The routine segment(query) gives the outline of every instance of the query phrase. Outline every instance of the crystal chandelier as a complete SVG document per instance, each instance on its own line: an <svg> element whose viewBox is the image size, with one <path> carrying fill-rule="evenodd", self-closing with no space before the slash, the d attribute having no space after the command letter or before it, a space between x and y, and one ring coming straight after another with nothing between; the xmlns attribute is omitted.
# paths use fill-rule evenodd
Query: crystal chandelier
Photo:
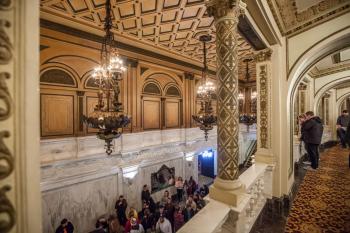
<svg viewBox="0 0 350 233"><path fill-rule="evenodd" d="M215 87L213 83L207 79L208 74L208 70L206 58L206 43L211 40L211 35L202 35L199 39L203 44L203 51L204 55L203 64L202 80L202 84L198 87L197 94L200 100L200 109L197 115L192 116L193 120L199 124L199 128L204 131L206 142L208 139L208 131L213 129L213 126L216 124L217 118L213 113L212 102L212 97L215 92Z"/></svg>
<svg viewBox="0 0 350 233"><path fill-rule="evenodd" d="M88 127L98 129L97 138L105 141L105 147L107 155L109 155L113 152L112 145L113 140L121 136L123 127L127 126L130 122L130 118L124 114L122 104L119 100L120 88L119 84L122 79L123 72L126 70L115 46L114 34L111 30L112 26L111 5L110 0L107 0L105 5L106 13L104 28L105 34L102 44L100 56L100 66L96 67L92 75L99 89L97 96L98 98L98 102L94 109L94 112L89 116L83 116L83 121Z"/></svg>

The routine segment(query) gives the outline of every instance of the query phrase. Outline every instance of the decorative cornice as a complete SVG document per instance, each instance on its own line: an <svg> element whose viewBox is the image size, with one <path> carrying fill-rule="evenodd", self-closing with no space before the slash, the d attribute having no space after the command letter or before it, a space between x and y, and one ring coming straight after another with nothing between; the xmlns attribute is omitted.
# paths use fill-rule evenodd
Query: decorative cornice
<svg viewBox="0 0 350 233"><path fill-rule="evenodd" d="M136 68L138 65L138 60L129 58L128 59L127 57L126 62L129 66L129 63L131 67Z"/></svg>
<svg viewBox="0 0 350 233"><path fill-rule="evenodd" d="M186 72L185 72L184 75L185 79L192 80L194 80L194 76L195 78L194 73Z"/></svg>
<svg viewBox="0 0 350 233"><path fill-rule="evenodd" d="M337 66L321 70L315 69L312 70L308 73L310 77L314 78L318 78L329 75L345 71L350 70L350 64L343 64L338 66Z"/></svg>
<svg viewBox="0 0 350 233"><path fill-rule="evenodd" d="M281 33L284 36L290 37L320 23L324 22L326 19L330 19L336 16L349 11L350 9L350 5L349 1L345 0L326 0L322 1L315 5L310 7L302 12L298 12L297 9L295 0L267 0L268 4L270 8Z"/></svg>
<svg viewBox="0 0 350 233"><path fill-rule="evenodd" d="M211 0L206 3L208 15L211 17L213 17L217 20L223 17L225 17L229 16L234 17L238 20L238 17L245 12L246 8L246 3L245 3L241 0Z"/></svg>
<svg viewBox="0 0 350 233"><path fill-rule="evenodd" d="M254 57L256 62L262 62L267 61L271 59L272 51L272 50L268 48L257 52L256 54L255 52L255 57Z"/></svg>

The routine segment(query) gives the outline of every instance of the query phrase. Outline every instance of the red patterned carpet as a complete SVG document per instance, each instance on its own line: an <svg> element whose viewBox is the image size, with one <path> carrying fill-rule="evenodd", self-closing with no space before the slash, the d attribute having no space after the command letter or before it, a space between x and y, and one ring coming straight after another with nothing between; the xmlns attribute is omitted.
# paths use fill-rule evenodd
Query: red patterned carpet
<svg viewBox="0 0 350 233"><path fill-rule="evenodd" d="M303 182L300 186L297 194L290 211L285 230L286 233L350 233L350 169L348 163L348 158L349 150L334 147L321 154L320 168L316 171L307 171Z"/></svg>

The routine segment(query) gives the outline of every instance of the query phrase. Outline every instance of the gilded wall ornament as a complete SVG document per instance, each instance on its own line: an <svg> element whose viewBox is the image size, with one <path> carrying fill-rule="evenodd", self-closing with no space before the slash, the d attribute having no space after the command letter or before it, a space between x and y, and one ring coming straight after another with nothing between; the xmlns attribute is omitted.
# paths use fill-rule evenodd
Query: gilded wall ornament
<svg viewBox="0 0 350 233"><path fill-rule="evenodd" d="M4 28L6 27L10 27L10 25L9 21L5 20L0 20L0 64L8 64L12 58L12 46L9 38Z"/></svg>
<svg viewBox="0 0 350 233"><path fill-rule="evenodd" d="M260 98L259 102L260 106L260 135L259 133L260 139L260 147L263 148L268 149L268 90L267 69L267 65L261 65L260 68L259 81L260 87L259 92Z"/></svg>
<svg viewBox="0 0 350 233"><path fill-rule="evenodd" d="M0 232L9 232L15 224L15 210L13 206L10 201L6 195L6 191L7 192L11 190L11 187L8 185L6 185L0 188L0 214L5 217L6 216L7 216L6 220L1 220L0 223Z"/></svg>
<svg viewBox="0 0 350 233"><path fill-rule="evenodd" d="M0 169L0 179L3 179L9 176L13 170L14 166L14 163L13 158L9 150L6 146L3 139L6 138L7 138L11 135L10 134L8 131L0 131L0 162L1 160Z"/></svg>
<svg viewBox="0 0 350 233"><path fill-rule="evenodd" d="M5 193L11 190L11 185L3 185L0 189L0 214L2 217L0 221L0 232L9 233L15 224L16 213L14 207L11 202ZM14 158L4 141L4 137L10 137L10 132L6 130L2 130L0 133L0 179L1 181L11 175L14 169ZM1 104L0 111L0 121L4 121L11 117L13 106L12 100L10 92L5 81L11 78L11 74L6 72L0 72L0 100ZM8 20L0 19L0 65L6 65L10 63L13 59L12 50L12 45L8 35L5 30L5 27L9 28L11 25ZM0 0L0 15L2 14L1 11L10 9L12 5L12 0Z"/></svg>
<svg viewBox="0 0 350 233"><path fill-rule="evenodd" d="M348 0L326 0L320 1L312 6L308 8L301 11L298 11L296 0L267 0L267 1L275 19L279 28L280 32L284 35L290 36L306 29L312 25L313 26L318 24L324 22L326 18L333 18L333 17L349 10L350 8L350 4Z"/></svg>
<svg viewBox="0 0 350 233"><path fill-rule="evenodd" d="M0 10L6 10L10 8L12 3L12 0L0 0Z"/></svg>
<svg viewBox="0 0 350 233"><path fill-rule="evenodd" d="M271 59L272 51L272 50L268 48L257 52L255 55L255 61L258 62L262 62L267 61Z"/></svg>
<svg viewBox="0 0 350 233"><path fill-rule="evenodd" d="M4 107L0 107L0 120L5 120L9 118L11 114L11 106L12 102L9 91L6 85L5 79L9 79L10 78L10 74L5 72L1 72L3 73L0 73L0 102L3 102Z"/></svg>

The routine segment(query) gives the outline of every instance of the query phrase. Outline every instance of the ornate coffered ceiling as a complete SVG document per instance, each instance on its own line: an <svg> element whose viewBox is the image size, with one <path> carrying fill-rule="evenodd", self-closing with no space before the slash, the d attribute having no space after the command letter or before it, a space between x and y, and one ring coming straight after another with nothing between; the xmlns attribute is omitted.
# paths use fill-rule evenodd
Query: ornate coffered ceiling
<svg viewBox="0 0 350 233"><path fill-rule="evenodd" d="M305 29L313 26L318 23L322 22L326 20L334 17L350 10L350 0L307 0L267 0L270 7L277 23L279 27L281 33L288 36L299 32Z"/></svg>
<svg viewBox="0 0 350 233"><path fill-rule="evenodd" d="M111 0L115 25L114 30L117 35L152 46L156 49L170 51L187 58L201 62L203 58L202 44L198 40L199 36L205 34L211 34L213 38L208 47L208 60L211 66L215 68L215 29L213 19L206 14L206 8L204 4L204 0L117 0L115 1ZM85 25L102 30L104 21L105 13L104 4L106 0L41 0L41 17L51 21L59 17L59 23L74 22L76 26ZM239 57L244 58L253 54L254 48L244 39L240 36L239 43Z"/></svg>
<svg viewBox="0 0 350 233"><path fill-rule="evenodd" d="M350 49L346 49L326 57L321 60L315 64L313 68L308 72L309 75L314 78L318 78L335 73L341 72L343 71L350 70Z"/></svg>

